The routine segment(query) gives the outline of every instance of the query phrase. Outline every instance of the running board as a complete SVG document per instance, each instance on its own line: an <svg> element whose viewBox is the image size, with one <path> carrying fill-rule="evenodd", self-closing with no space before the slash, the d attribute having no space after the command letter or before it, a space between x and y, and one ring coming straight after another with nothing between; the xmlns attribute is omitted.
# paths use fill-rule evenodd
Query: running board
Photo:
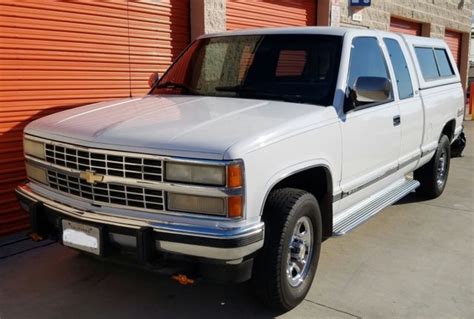
<svg viewBox="0 0 474 319"><path fill-rule="evenodd" d="M421 184L415 180L407 179L402 184L397 186L391 190L379 196L377 196L370 200L362 206L355 208L352 212L348 212L341 218L335 221L333 228L333 236L342 236L349 232L380 212L384 208L396 202L417 188Z"/></svg>

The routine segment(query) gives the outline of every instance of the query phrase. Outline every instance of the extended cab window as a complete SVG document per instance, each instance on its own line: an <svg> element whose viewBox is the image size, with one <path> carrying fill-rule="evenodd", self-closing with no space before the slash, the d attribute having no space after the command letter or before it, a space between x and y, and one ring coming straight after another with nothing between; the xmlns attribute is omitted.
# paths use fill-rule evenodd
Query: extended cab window
<svg viewBox="0 0 474 319"><path fill-rule="evenodd" d="M396 40L392 39L385 38L384 41L386 45L387 49L389 53L391 62L394 69L400 99L404 99L408 98L413 97L413 89L412 82L406 59L401 48L399 44Z"/></svg>
<svg viewBox="0 0 474 319"><path fill-rule="evenodd" d="M436 61L437 59L439 70L440 76L445 77L454 75L454 71L449 60L448 55L445 49L435 49Z"/></svg>
<svg viewBox="0 0 474 319"><path fill-rule="evenodd" d="M377 39L370 37L361 37L353 39L351 53L349 74L348 77L348 85L351 90L359 77L380 77L389 79L386 62Z"/></svg>
<svg viewBox="0 0 474 319"><path fill-rule="evenodd" d="M342 37L338 36L289 34L290 35L257 35L227 36L206 38L195 41L169 69L152 92L152 94L177 94L277 100L301 103L308 103L328 106L333 102L341 55Z"/></svg>

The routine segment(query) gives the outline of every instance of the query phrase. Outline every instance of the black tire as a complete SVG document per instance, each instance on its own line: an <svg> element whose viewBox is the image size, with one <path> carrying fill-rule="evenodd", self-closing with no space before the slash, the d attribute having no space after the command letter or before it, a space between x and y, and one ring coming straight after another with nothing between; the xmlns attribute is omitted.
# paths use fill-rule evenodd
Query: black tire
<svg viewBox="0 0 474 319"><path fill-rule="evenodd" d="M278 311L287 311L295 307L304 300L310 288L315 275L319 259L322 235L322 227L321 216L318 203L315 197L309 193L298 189L285 188L273 191L269 196L265 208L263 218L265 225L265 240L263 248L256 257L252 281L255 293L271 308ZM302 222L308 225L312 232L311 250L301 249L303 258L309 258L304 273L301 277L302 282L295 286L290 285L291 279L287 278L288 261L290 249L290 243L294 244L293 236L297 224ZM306 226L302 226L303 231Z"/></svg>
<svg viewBox="0 0 474 319"><path fill-rule="evenodd" d="M451 154L450 149L450 142L448 136L442 135L439 141L438 147L432 159L423 166L414 172L414 178L419 181L421 185L416 191L417 194L427 199L433 199L439 197L443 192L447 182L449 171ZM445 166L442 175L441 173L441 166ZM444 165L440 162L444 160Z"/></svg>

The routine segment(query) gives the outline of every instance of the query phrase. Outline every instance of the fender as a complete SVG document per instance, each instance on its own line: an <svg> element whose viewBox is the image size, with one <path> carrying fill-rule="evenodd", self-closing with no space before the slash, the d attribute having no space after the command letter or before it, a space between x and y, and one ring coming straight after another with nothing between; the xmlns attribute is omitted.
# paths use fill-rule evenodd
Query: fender
<svg viewBox="0 0 474 319"><path fill-rule="evenodd" d="M329 174L332 180L329 186L332 196L334 193L334 189L339 187L334 184L334 179L332 165L324 159L316 159L297 163L282 169L273 175L271 177L266 184L265 187L266 190L265 195L261 204L260 212L260 216L262 216L264 207L267 199L272 189L280 182L286 178L306 170L319 167L323 167Z"/></svg>
<svg viewBox="0 0 474 319"><path fill-rule="evenodd" d="M438 139L429 143L426 144L421 147L421 158L416 167L417 168L419 168L431 160L434 155L436 150L438 147L439 139L441 138L444 128L447 124L447 123L451 121L455 121L455 125L457 123L455 118L450 117L450 115L449 115L443 120L443 124L439 130ZM457 128L455 127L454 129L453 136L451 142L451 143L455 140L456 136L456 132ZM462 126L461 129L462 131Z"/></svg>

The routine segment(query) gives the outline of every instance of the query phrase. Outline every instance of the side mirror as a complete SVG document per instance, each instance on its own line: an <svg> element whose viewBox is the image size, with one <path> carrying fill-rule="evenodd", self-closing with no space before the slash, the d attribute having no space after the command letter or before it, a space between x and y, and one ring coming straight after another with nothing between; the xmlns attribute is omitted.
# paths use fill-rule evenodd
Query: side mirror
<svg viewBox="0 0 474 319"><path fill-rule="evenodd" d="M354 84L354 87L350 90L345 104L344 111L347 112L361 105L376 103L382 103L390 101L392 98L392 85L390 80L386 78L380 77L358 77Z"/></svg>
<svg viewBox="0 0 474 319"><path fill-rule="evenodd" d="M153 88L155 84L159 81L159 76L158 72L155 72L151 73L148 80L148 84L150 88Z"/></svg>

